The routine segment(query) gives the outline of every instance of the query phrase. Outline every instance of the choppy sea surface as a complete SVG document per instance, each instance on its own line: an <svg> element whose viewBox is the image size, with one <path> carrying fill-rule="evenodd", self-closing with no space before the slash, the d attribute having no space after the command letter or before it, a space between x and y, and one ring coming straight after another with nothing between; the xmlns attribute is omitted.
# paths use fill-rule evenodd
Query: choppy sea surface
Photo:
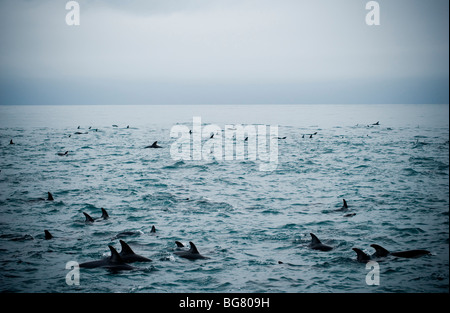
<svg viewBox="0 0 450 313"><path fill-rule="evenodd" d="M0 106L0 292L264 292L449 292L449 105L185 105L143 106ZM174 160L169 149L177 139L169 136L173 125L192 126L194 116L200 117L204 125L214 124L225 130L228 125L277 125L279 138L277 167L272 171L260 171L258 160ZM104 269L80 269L80 285L67 285L68 261L85 262L109 256L109 244L120 250L119 238L127 242L136 253L152 259L152 263L134 263L138 270L114 273ZM379 285L368 285L365 280L369 272L365 265L356 261L355 246L371 255L374 242L392 251L427 248L432 254L412 259L389 257L379 261ZM175 256L175 240L195 243L200 253L209 258L192 261ZM325 253L309 247L312 232L334 249ZM101 214L101 208L105 208L111 218L87 224L82 211L97 219ZM342 205L345 198L349 206L348 212L337 211ZM144 149L156 140L162 149ZM55 238L45 241L44 229L49 230ZM48 192L52 193L55 201L45 201ZM56 153L70 151L66 157ZM154 224L157 233L149 232Z"/></svg>

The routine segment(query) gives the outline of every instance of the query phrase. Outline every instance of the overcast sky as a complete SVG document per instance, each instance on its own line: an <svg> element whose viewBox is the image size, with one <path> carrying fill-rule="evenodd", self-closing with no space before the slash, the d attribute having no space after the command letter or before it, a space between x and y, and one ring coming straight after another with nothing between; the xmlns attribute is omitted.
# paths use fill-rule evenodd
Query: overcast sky
<svg viewBox="0 0 450 313"><path fill-rule="evenodd" d="M367 0L114 0L80 0L80 26L68 26L65 21L67 0L0 0L0 104L175 104L332 103L449 103L449 0L379 0L381 26L368 26L365 22Z"/></svg>

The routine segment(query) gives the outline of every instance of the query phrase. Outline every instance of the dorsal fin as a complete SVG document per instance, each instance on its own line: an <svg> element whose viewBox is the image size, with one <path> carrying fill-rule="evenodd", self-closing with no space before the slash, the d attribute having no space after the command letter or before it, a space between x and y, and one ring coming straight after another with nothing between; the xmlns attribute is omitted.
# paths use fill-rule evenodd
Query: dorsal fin
<svg viewBox="0 0 450 313"><path fill-rule="evenodd" d="M102 212L102 214L101 218L106 219L110 218L109 217L109 216L105 209L103 208L101 208Z"/></svg>
<svg viewBox="0 0 450 313"><path fill-rule="evenodd" d="M196 247L193 242L189 242L190 246L190 248L189 252L193 253L194 254L199 254L199 253Z"/></svg>
<svg viewBox="0 0 450 313"><path fill-rule="evenodd" d="M390 254L390 252L384 248L376 244L372 244L371 247L372 247L376 250L375 255L378 257L384 257Z"/></svg>
<svg viewBox="0 0 450 313"><path fill-rule="evenodd" d="M48 230L44 230L45 235L45 239L48 240L53 238L53 237L49 231Z"/></svg>
<svg viewBox="0 0 450 313"><path fill-rule="evenodd" d="M348 207L347 203L345 199L343 199L343 206L344 208L348 208Z"/></svg>
<svg viewBox="0 0 450 313"><path fill-rule="evenodd" d="M182 242L176 241L175 242L178 248L179 246L180 248L185 246L181 243Z"/></svg>
<svg viewBox="0 0 450 313"><path fill-rule="evenodd" d="M311 243L314 244L319 244L322 242L312 233L310 233L310 234L312 238L312 239Z"/></svg>
<svg viewBox="0 0 450 313"><path fill-rule="evenodd" d="M127 243L122 240L119 240L122 248L121 253L123 255L128 255L135 254L132 249L131 249Z"/></svg>
<svg viewBox="0 0 450 313"><path fill-rule="evenodd" d="M157 141L155 141L152 145L152 146L156 146L157 145Z"/></svg>
<svg viewBox="0 0 450 313"><path fill-rule="evenodd" d="M84 212L82 213L84 214L86 218L85 222L94 222L94 219L88 214Z"/></svg>
<svg viewBox="0 0 450 313"><path fill-rule="evenodd" d="M124 263L122 259L116 249L110 245L107 246L109 247L111 252L110 261L113 263Z"/></svg>
<svg viewBox="0 0 450 313"><path fill-rule="evenodd" d="M370 256L365 253L361 250L357 248L353 248L351 249L357 253L357 261L360 262L366 262L370 260Z"/></svg>
<svg viewBox="0 0 450 313"><path fill-rule="evenodd" d="M49 192L48 191L48 196L47 200L49 201L53 201L54 199L51 193Z"/></svg>
<svg viewBox="0 0 450 313"><path fill-rule="evenodd" d="M156 233L156 229L154 225L153 225L150 232L152 233Z"/></svg>

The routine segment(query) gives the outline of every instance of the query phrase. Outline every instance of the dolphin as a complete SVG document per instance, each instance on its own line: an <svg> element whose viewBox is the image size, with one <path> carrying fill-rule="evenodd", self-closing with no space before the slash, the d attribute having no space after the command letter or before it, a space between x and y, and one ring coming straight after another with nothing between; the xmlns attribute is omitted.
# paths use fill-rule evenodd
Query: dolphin
<svg viewBox="0 0 450 313"><path fill-rule="evenodd" d="M190 249L186 251L187 250L179 251L175 251L174 253L180 257L192 260L197 259L206 259L207 257L201 255L198 251L196 247L193 242L189 242L190 246ZM176 241L178 248L179 246L179 241L178 243Z"/></svg>
<svg viewBox="0 0 450 313"><path fill-rule="evenodd" d="M11 139L9 144L11 145L14 144L13 140Z"/></svg>
<svg viewBox="0 0 450 313"><path fill-rule="evenodd" d="M124 231L119 233L110 239L113 240L126 237L135 236L139 236L144 234L145 233L139 230L135 231L131 230L133 231Z"/></svg>
<svg viewBox="0 0 450 313"><path fill-rule="evenodd" d="M69 151L65 151L64 153L60 152L57 153L57 155L62 156L67 156Z"/></svg>
<svg viewBox="0 0 450 313"><path fill-rule="evenodd" d="M109 248L111 252L111 256L100 260L82 263L78 266L81 268L97 268L99 267L108 269L114 271L127 270L131 270L135 269L135 268L125 263L124 261L115 248L110 245L108 245Z"/></svg>
<svg viewBox="0 0 450 313"><path fill-rule="evenodd" d="M343 207L341 208L348 209L348 207L347 203L345 199L343 199Z"/></svg>
<svg viewBox="0 0 450 313"><path fill-rule="evenodd" d="M109 217L108 213L107 212L104 208L101 208L102 214L101 218L106 219L110 218Z"/></svg>
<svg viewBox="0 0 450 313"><path fill-rule="evenodd" d="M44 230L45 236L45 240L49 240L53 238L53 237L49 231L48 230Z"/></svg>
<svg viewBox="0 0 450 313"><path fill-rule="evenodd" d="M163 148L157 144L157 141L155 141L152 145L144 147L147 148Z"/></svg>
<svg viewBox="0 0 450 313"><path fill-rule="evenodd" d="M181 248L185 247L184 246L181 242L177 241L175 241L176 244L178 249Z"/></svg>
<svg viewBox="0 0 450 313"><path fill-rule="evenodd" d="M95 222L93 221L98 220L93 218L90 215L85 212L82 213L86 216L85 222L88 223L88 222L90 223ZM97 218L105 220L109 218L109 216L107 212L104 208L101 208L102 212L102 214L100 218Z"/></svg>
<svg viewBox="0 0 450 313"><path fill-rule="evenodd" d="M295 267L301 267L304 265L299 265L290 263L286 263L282 261L278 261L277 263L281 265L281 264L284 265Z"/></svg>
<svg viewBox="0 0 450 313"><path fill-rule="evenodd" d="M371 259L371 257L358 248L353 248L351 249L357 253L357 261L361 263L366 263L370 261Z"/></svg>
<svg viewBox="0 0 450 313"><path fill-rule="evenodd" d="M329 251L333 249L332 247L322 244L320 240L312 233L310 233L310 234L312 238L311 242L309 245L310 248L315 250L324 251Z"/></svg>
<svg viewBox="0 0 450 313"><path fill-rule="evenodd" d="M85 222L94 222L94 219L88 214L84 212L82 213L84 214L86 218Z"/></svg>
<svg viewBox="0 0 450 313"><path fill-rule="evenodd" d="M430 251L426 250L411 250L395 252L390 252L384 248L376 244L372 244L371 247L372 247L377 251L372 255L375 257L385 257L389 255L390 255L403 258L414 258L422 256L431 254Z"/></svg>
<svg viewBox="0 0 450 313"><path fill-rule="evenodd" d="M119 233L110 240L113 240L125 237L135 236L139 236L144 234L145 233L140 230L136 230L138 231L130 230L132 231L124 231ZM150 234L154 235L156 232L155 226L153 225L150 231Z"/></svg>
<svg viewBox="0 0 450 313"><path fill-rule="evenodd" d="M341 208L334 210L337 211L348 211L348 205L345 199L343 199L343 204Z"/></svg>
<svg viewBox="0 0 450 313"><path fill-rule="evenodd" d="M27 200L30 202L45 201L54 201L54 199L51 193L49 191L47 194L47 198L42 198L42 197L34 199Z"/></svg>
<svg viewBox="0 0 450 313"><path fill-rule="evenodd" d="M142 256L135 254L128 244L122 240L119 240L120 243L122 248L121 252L119 254L122 259L125 263L142 262L151 262L152 260Z"/></svg>

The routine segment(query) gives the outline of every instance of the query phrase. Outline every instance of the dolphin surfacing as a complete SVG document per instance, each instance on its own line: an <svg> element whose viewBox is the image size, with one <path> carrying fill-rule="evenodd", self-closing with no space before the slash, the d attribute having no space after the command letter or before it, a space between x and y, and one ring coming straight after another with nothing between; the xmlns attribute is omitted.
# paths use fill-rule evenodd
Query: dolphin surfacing
<svg viewBox="0 0 450 313"><path fill-rule="evenodd" d="M376 251L373 255L373 256L378 257L385 257L389 255L402 258L416 258L422 256L432 254L429 252L431 251L418 249L414 250L401 251L395 252L391 252L377 244L373 244L370 246L376 250Z"/></svg>
<svg viewBox="0 0 450 313"><path fill-rule="evenodd" d="M122 240L119 240L120 243L122 248L121 252L119 254L122 259L125 263L142 262L151 262L152 260L142 256L135 254L133 250L131 249L127 243Z"/></svg>
<svg viewBox="0 0 450 313"><path fill-rule="evenodd" d="M104 208L101 208L102 214L101 218L104 219L108 219L109 217L108 213L107 212Z"/></svg>
<svg viewBox="0 0 450 313"><path fill-rule="evenodd" d="M191 260L200 259L204 259L208 258L204 256L199 253L198 250L193 242L190 241L189 243L190 245L190 249L186 251L176 251L173 253L183 258L189 259ZM184 246L180 242L176 242L177 246L177 247Z"/></svg>
<svg viewBox="0 0 450 313"><path fill-rule="evenodd" d="M157 141L155 141L152 145L144 147L147 148L163 148L157 144Z"/></svg>
<svg viewBox="0 0 450 313"><path fill-rule="evenodd" d="M44 230L45 238L45 240L49 240L53 238L53 237L49 231L48 230Z"/></svg>
<svg viewBox="0 0 450 313"><path fill-rule="evenodd" d="M85 220L86 223L93 223L94 221L94 220L90 215L85 212L82 213L84 214L86 219Z"/></svg>
<svg viewBox="0 0 450 313"><path fill-rule="evenodd" d="M361 263L366 263L370 261L371 259L372 258L361 250L362 249L356 248L352 248L352 250L356 252L357 256L357 261Z"/></svg>
<svg viewBox="0 0 450 313"><path fill-rule="evenodd" d="M88 213L84 212L83 213L85 216L85 222L88 223L92 223L96 221L101 219L105 220L109 218L109 216L107 212L104 208L101 208L102 214L100 218L95 218L95 219L91 217Z"/></svg>
<svg viewBox="0 0 450 313"><path fill-rule="evenodd" d="M125 263L124 261L115 248L110 245L108 245L109 248L111 252L111 256L100 260L82 263L78 266L81 268L99 268L99 267L114 271L128 270L132 270L135 269L135 268Z"/></svg>
<svg viewBox="0 0 450 313"><path fill-rule="evenodd" d="M344 212L348 211L348 205L345 199L343 199L343 204L341 208L334 210L337 211Z"/></svg>
<svg viewBox="0 0 450 313"><path fill-rule="evenodd" d="M372 244L371 247L375 249L375 253L371 255L366 254L361 250L357 248L351 249L357 253L357 261L362 263L366 263L373 259L378 259L386 257L390 255L401 258L415 258L431 254L431 252L427 250L420 250L420 249L395 252L391 252L377 244Z"/></svg>
<svg viewBox="0 0 450 313"><path fill-rule="evenodd" d="M322 244L320 240L312 233L310 233L310 234L312 238L311 242L309 245L310 248L315 250L324 251L329 251L333 249L332 247Z"/></svg>

